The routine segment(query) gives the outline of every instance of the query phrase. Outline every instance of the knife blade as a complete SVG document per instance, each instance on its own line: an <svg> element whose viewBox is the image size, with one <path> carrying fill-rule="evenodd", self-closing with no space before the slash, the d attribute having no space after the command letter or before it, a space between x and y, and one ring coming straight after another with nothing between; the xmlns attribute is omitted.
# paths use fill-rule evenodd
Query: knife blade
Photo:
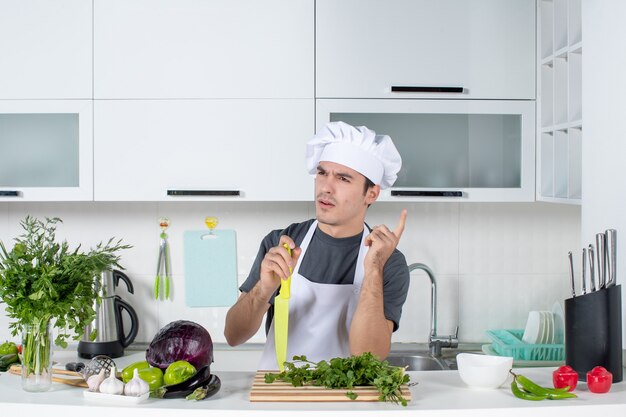
<svg viewBox="0 0 626 417"><path fill-rule="evenodd" d="M575 288L575 284L574 273L573 264L572 251L568 252L569 268L571 282L572 294L572 298L576 297Z"/></svg>
<svg viewBox="0 0 626 417"><path fill-rule="evenodd" d="M606 277L606 256L605 241L605 237L604 233L597 233L596 236L596 255L597 259L598 283L598 289L601 289L605 287Z"/></svg>
<svg viewBox="0 0 626 417"><path fill-rule="evenodd" d="M279 292L274 301L274 323L275 353L280 372L284 372L284 363L287 359L288 333L289 307L290 291L291 277L292 270L290 267L290 276L285 280L281 280L281 284ZM288 253L291 257L291 250L287 244L284 245Z"/></svg>
<svg viewBox="0 0 626 417"><path fill-rule="evenodd" d="M616 284L616 233L617 233L615 229L609 229L605 231L606 244L607 258L607 263L608 279L606 285L606 287L612 286Z"/></svg>
<svg viewBox="0 0 626 417"><path fill-rule="evenodd" d="M589 264L590 274L590 284L591 292L596 292L595 277L594 256L594 246L591 244L589 244L588 249Z"/></svg>
<svg viewBox="0 0 626 417"><path fill-rule="evenodd" d="M582 252L582 284L581 289L582 287L582 293L585 294L587 293L586 282L586 275L587 249L583 247Z"/></svg>

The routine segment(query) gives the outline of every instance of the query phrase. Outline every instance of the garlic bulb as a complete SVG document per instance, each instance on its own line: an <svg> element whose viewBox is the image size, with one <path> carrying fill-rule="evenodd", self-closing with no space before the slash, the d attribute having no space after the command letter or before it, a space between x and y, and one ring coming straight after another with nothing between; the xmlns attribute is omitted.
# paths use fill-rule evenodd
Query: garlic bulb
<svg viewBox="0 0 626 417"><path fill-rule="evenodd" d="M149 392L149 387L148 383L139 377L138 373L138 369L134 369L133 377L124 387L124 394L127 396L133 396L138 397Z"/></svg>
<svg viewBox="0 0 626 417"><path fill-rule="evenodd" d="M101 369L99 373L91 376L87 379L88 390L94 392L98 392L99 388L99 387L104 380L105 378L105 368Z"/></svg>
<svg viewBox="0 0 626 417"><path fill-rule="evenodd" d="M123 393L124 389L124 383L116 378L116 366L112 367L110 375L100 384L99 390L101 393L119 395Z"/></svg>

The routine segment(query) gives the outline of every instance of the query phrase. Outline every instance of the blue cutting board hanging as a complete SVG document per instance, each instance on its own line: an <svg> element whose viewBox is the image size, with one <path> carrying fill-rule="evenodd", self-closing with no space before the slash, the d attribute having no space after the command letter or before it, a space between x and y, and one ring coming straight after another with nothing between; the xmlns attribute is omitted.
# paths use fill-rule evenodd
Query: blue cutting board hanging
<svg viewBox="0 0 626 417"><path fill-rule="evenodd" d="M187 307L209 307L232 306L238 297L237 276L236 235L235 230L214 230L211 238L205 238L209 233L208 229L203 231L184 231L184 240L185 296Z"/></svg>

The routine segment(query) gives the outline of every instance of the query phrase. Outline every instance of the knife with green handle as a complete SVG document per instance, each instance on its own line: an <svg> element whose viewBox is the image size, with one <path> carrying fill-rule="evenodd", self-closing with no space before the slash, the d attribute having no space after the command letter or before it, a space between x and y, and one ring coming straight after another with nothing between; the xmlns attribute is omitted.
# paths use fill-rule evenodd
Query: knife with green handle
<svg viewBox="0 0 626 417"><path fill-rule="evenodd" d="M280 372L284 372L284 363L287 359L288 331L289 308L290 290L292 268L290 268L290 276L285 280L281 280L281 284L279 292L274 301L274 326L275 348L276 358ZM291 256L291 250L287 244L283 244L287 250L289 255Z"/></svg>

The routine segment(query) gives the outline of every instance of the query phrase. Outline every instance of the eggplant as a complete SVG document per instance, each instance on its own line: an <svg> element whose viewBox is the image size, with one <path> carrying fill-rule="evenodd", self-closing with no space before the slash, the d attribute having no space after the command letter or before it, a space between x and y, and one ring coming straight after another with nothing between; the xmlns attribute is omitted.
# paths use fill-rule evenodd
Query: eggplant
<svg viewBox="0 0 626 417"><path fill-rule="evenodd" d="M208 384L211 378L210 365L205 365L189 378L177 384L162 386L153 391L153 396L157 398L182 398L192 393L196 389Z"/></svg>
<svg viewBox="0 0 626 417"><path fill-rule="evenodd" d="M212 374L207 384L203 385L204 386L198 388L186 397L187 400L202 400L211 397L219 391L221 387L221 382L220 378L216 375Z"/></svg>

